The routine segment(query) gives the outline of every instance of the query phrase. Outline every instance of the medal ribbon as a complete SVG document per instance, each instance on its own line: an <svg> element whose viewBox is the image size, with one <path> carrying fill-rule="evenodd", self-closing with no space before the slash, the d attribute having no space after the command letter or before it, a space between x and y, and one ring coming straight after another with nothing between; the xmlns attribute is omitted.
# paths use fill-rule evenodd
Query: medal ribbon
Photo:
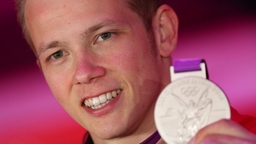
<svg viewBox="0 0 256 144"><path fill-rule="evenodd" d="M170 73L172 80L172 81L177 79L180 78L187 76L198 76L203 77L207 79L208 79L208 75L206 63L205 63L204 59L197 58L199 59L183 59L175 60L173 66L172 65L170 69Z"/></svg>
<svg viewBox="0 0 256 144"><path fill-rule="evenodd" d="M157 130L156 132L152 134L152 135L142 142L139 144L155 144L159 141L161 137L158 132Z"/></svg>
<svg viewBox="0 0 256 144"><path fill-rule="evenodd" d="M182 60L178 60L174 61L174 72L177 73L181 72L196 71L201 70L200 64L202 64L200 63L205 61L202 59L180 59Z"/></svg>

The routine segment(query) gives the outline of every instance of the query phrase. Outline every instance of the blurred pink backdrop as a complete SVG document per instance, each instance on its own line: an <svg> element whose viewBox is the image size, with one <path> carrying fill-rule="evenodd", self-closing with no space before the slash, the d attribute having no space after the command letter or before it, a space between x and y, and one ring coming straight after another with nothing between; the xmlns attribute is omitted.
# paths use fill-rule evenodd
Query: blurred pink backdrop
<svg viewBox="0 0 256 144"><path fill-rule="evenodd" d="M219 85L227 94L231 104L234 107L240 112L244 114L256 116L256 75L256 13L254 1L248 1L236 0L232 2L228 1L210 0L206 2L202 0L196 0L192 2L188 0L182 1L175 0L171 1L165 1L177 11L180 21L180 27L179 40L177 48L173 54L173 59L184 58L205 58L208 66L210 79ZM0 39L1 43L0 62L0 143L7 144L60 144L81 143L85 130L73 121L60 106L51 93L40 71L35 64L35 57L22 37L21 30L16 21L14 5L14 1L0 1L0 20L1 27Z"/></svg>

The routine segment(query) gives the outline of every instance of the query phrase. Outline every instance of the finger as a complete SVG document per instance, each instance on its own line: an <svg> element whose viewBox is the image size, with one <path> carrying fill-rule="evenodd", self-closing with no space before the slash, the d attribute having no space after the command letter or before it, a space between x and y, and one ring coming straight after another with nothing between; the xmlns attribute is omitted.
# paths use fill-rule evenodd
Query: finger
<svg viewBox="0 0 256 144"><path fill-rule="evenodd" d="M212 134L207 136L199 143L202 144L255 144L255 141L250 140L246 139L244 139L232 136L226 135Z"/></svg>
<svg viewBox="0 0 256 144"><path fill-rule="evenodd" d="M249 132L244 128L236 123L230 120L226 120L224 119L209 125L198 131L198 132L193 139L194 144L198 144L199 143L209 135L216 134L221 135L225 135L239 138L244 139L255 141L256 141L256 136L253 134Z"/></svg>

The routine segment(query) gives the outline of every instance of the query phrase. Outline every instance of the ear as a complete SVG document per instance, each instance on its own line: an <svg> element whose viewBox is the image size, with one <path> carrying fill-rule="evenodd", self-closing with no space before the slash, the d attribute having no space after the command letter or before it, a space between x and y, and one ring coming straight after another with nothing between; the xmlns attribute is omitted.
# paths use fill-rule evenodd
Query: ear
<svg viewBox="0 0 256 144"><path fill-rule="evenodd" d="M36 62L37 66L41 69L41 64L39 60L37 58Z"/></svg>
<svg viewBox="0 0 256 144"><path fill-rule="evenodd" d="M170 6L166 5L163 5L159 7L152 21L152 24L155 36L156 44L157 47L159 52L162 57L170 57L171 54L174 50L176 46L178 37L178 19L176 14L172 8Z"/></svg>

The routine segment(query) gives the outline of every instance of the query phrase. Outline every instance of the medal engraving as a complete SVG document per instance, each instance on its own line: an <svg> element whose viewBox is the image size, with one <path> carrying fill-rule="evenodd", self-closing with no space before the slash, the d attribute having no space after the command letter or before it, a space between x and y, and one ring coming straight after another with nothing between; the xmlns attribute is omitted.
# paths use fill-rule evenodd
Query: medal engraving
<svg viewBox="0 0 256 144"><path fill-rule="evenodd" d="M197 132L199 130L205 126L212 123L224 118L229 120L230 116L230 109L228 101L225 95L220 88L213 83L203 78L197 77L186 77L173 82L166 87L162 92L159 97L156 104L155 111L155 120L157 128L160 134L165 141L169 144L187 144L188 142Z"/></svg>

